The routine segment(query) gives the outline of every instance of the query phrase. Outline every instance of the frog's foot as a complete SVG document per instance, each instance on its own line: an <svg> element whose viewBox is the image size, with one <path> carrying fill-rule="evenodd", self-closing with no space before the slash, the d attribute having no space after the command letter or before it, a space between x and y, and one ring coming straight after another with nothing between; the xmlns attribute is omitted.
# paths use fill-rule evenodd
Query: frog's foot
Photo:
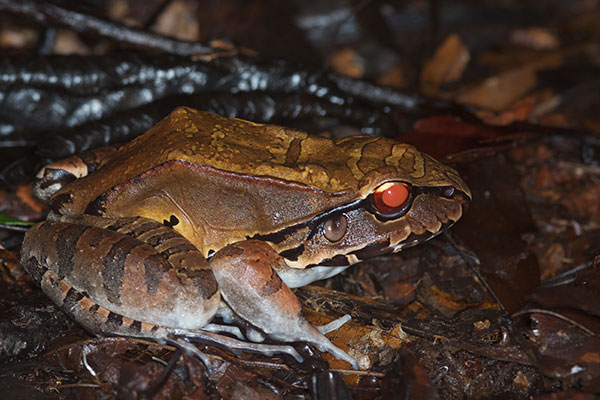
<svg viewBox="0 0 600 400"><path fill-rule="evenodd" d="M190 341L198 342L215 345L235 352L251 352L271 356L274 354L287 354L293 357L299 362L304 362L302 357L291 345L276 345L247 342L201 329L199 330L188 330L182 329L166 328L172 338L182 339L183 338Z"/></svg>
<svg viewBox="0 0 600 400"><path fill-rule="evenodd" d="M246 328L245 336L241 333L240 329L235 326L214 324L212 323L202 328L202 330L206 330L217 333L217 332L228 333L235 336L241 340L247 339L253 342L262 343L265 339L264 334L250 326L238 316L227 306L221 306L216 315L222 319L227 324L244 324ZM337 330L346 323L351 320L351 316L348 314L345 315L324 325L314 327L323 335Z"/></svg>
<svg viewBox="0 0 600 400"><path fill-rule="evenodd" d="M230 245L217 252L211 260L211 266L216 278L223 298L236 314L261 330L271 338L275 340L290 342L304 341L316 345L319 350L329 352L339 359L346 361L351 364L353 368L358 369L358 363L344 351L334 345L317 329L304 319L300 302L291 290L279 277L271 266L284 264L284 260L268 245L262 241L248 240ZM326 332L338 327L347 320L347 316L323 327Z"/></svg>
<svg viewBox="0 0 600 400"><path fill-rule="evenodd" d="M221 305L217 311L214 317L219 317L227 324L231 325L244 326L245 334L245 339L257 343L261 343L265 341L265 335L261 332L253 327L247 322L238 316L231 310L229 306L225 305ZM203 329L207 329L204 326Z"/></svg>

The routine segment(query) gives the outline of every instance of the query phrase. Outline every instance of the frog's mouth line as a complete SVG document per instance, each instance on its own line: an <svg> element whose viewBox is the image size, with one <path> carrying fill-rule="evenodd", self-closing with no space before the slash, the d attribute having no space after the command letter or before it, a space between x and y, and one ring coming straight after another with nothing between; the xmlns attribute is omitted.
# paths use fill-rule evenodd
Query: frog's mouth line
<svg viewBox="0 0 600 400"><path fill-rule="evenodd" d="M324 260L318 264L312 264L305 267L308 268L319 266L336 267L347 266L367 260L365 259L400 251L412 247L425 242L437 236L451 227L457 221L451 220L443 224L438 231L433 233L429 232L421 234L417 234L411 233L407 238L400 242L392 245L388 239L383 240L366 246L361 249L353 251L351 253L343 255L337 255L330 259ZM468 202L462 204L462 216L468 207Z"/></svg>
<svg viewBox="0 0 600 400"><path fill-rule="evenodd" d="M331 267L348 266L365 260L371 258L395 252L418 245L431 239L443 232L455 222L453 220L451 223L443 224L442 228L437 232L433 233L428 233L419 235L411 233L405 240L394 245L390 245L389 239L370 244L361 249L357 250L345 255L338 255L330 259L324 261L318 264L313 264L306 267L309 268L317 266L327 266Z"/></svg>

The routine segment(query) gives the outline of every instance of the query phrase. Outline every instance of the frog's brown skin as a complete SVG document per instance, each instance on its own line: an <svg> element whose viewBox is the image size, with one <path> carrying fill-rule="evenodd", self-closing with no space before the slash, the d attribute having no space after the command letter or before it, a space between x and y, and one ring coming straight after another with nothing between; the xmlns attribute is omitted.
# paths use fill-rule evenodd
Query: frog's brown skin
<svg viewBox="0 0 600 400"><path fill-rule="evenodd" d="M45 292L91 332L163 338L178 329L195 330L206 325L219 307L220 295L235 313L275 339L283 341L308 341L349 362L354 361L303 319L300 304L290 289L342 270L314 265L346 266L386 251L396 251L431 238L460 218L471 193L456 172L411 147L386 138L354 137L333 141L277 126L262 125L180 107L143 135L99 161L88 154L70 174L63 169L70 162L50 166L40 172L37 192L44 196L64 185L51 199L53 210L46 221L27 232L22 249L22 262ZM409 186L410 197L401 213L392 217L379 215L372 201L372 193L385 182L403 182ZM346 229L332 243L324 232L324 225L342 219Z"/></svg>

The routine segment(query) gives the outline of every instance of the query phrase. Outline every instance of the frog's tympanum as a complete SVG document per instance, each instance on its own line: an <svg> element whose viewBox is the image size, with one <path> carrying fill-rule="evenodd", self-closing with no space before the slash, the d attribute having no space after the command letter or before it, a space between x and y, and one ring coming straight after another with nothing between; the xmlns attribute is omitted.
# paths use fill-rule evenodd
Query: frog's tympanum
<svg viewBox="0 0 600 400"><path fill-rule="evenodd" d="M323 336L332 326L314 328L302 315L301 306L291 289L337 274L350 265L378 254L399 251L435 236L459 219L470 198L469 189L454 170L396 140L378 137L350 137L336 141L277 126L263 125L180 107L146 133L118 149L105 149L46 166L39 174L35 193L50 200L52 208L47 220L29 229L22 246L22 263L42 289L60 308L95 334L146 337L177 344L192 352L196 348L185 340L202 339L236 349L288 353L300 358L292 346L252 343L213 333L233 326L210 324L214 314L222 315L226 323L244 320L257 329L251 340L259 341L258 332L276 341L310 343L356 366L355 360Z"/></svg>

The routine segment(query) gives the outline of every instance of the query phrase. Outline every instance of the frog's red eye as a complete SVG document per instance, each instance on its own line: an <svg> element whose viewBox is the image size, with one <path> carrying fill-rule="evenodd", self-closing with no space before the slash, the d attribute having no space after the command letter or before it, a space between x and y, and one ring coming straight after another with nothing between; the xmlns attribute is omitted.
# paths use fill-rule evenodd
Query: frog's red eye
<svg viewBox="0 0 600 400"><path fill-rule="evenodd" d="M390 214L399 210L406 202L409 196L409 189L406 184L395 182L385 183L376 189L373 195L374 204L378 211L384 214Z"/></svg>

